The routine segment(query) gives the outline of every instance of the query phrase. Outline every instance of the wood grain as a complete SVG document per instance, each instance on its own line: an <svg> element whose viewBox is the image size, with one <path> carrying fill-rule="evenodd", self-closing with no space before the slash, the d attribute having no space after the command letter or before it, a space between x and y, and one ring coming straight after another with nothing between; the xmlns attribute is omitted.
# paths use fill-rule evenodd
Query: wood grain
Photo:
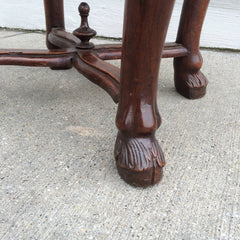
<svg viewBox="0 0 240 240"><path fill-rule="evenodd" d="M78 8L81 18L81 25L71 34L65 30L63 0L54 0L50 1L44 0L47 30L46 43L49 50L0 50L0 65L13 65L47 67L56 70L75 68L88 79L106 91L118 105L116 120L116 125L119 131L115 144L114 153L119 174L126 182L135 186L145 187L156 184L162 179L165 162L164 155L155 136L156 131L162 122L157 105L157 93L159 68L161 59L174 57L175 77L175 85L178 92L188 98L198 98L203 96L206 90L207 80L200 70L202 63L202 59L199 48L200 35L209 0L185 0L182 13L176 43L165 43L166 35L175 0L148 0L144 1L134 0L126 0L124 22L123 44L94 46L89 40L97 33L88 25L88 19L90 8L87 3L81 3ZM121 59L121 70L103 60Z"/></svg>

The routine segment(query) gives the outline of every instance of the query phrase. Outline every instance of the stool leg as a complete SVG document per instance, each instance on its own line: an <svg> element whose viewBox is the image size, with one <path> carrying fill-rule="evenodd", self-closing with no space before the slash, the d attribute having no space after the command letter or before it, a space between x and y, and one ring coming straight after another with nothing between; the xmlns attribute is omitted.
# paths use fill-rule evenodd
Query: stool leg
<svg viewBox="0 0 240 240"><path fill-rule="evenodd" d="M202 57L199 51L199 47L201 31L207 9L210 0L185 0L184 3L182 12L181 19L176 42L181 44L185 46L189 51L189 55L185 57L179 58L174 59L175 76L174 78L175 82L175 86L178 92L182 95L186 97L191 99L195 99L200 98L204 96L206 92L206 88L208 81L205 76L201 73L200 69L203 62Z"/></svg>
<svg viewBox="0 0 240 240"><path fill-rule="evenodd" d="M125 5L125 12L121 71L120 98L116 120L116 124L119 130L115 146L115 157L120 176L127 182L133 185L145 187L160 181L162 177L162 168L165 163L162 151L155 137L155 131L160 125L161 121L157 106L157 99L156 101L158 75L161 56L168 26L174 2L174 0L126 0Z"/></svg>
<svg viewBox="0 0 240 240"><path fill-rule="evenodd" d="M50 49L54 49L58 48L48 41L48 35L51 31L53 27L56 28L60 28L64 29L65 28L64 17L64 9L63 0L44 0L45 12L46 21L47 35L46 43L48 48Z"/></svg>

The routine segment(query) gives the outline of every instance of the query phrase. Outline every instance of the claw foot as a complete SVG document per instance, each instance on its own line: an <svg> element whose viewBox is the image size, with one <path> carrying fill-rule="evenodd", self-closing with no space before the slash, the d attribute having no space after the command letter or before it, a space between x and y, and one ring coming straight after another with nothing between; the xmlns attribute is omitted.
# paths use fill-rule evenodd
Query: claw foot
<svg viewBox="0 0 240 240"><path fill-rule="evenodd" d="M196 72L198 73L175 73L175 86L177 91L182 95L187 98L192 99L197 99L203 97L206 93L206 88L208 84L208 80L207 79L201 71Z"/></svg>
<svg viewBox="0 0 240 240"><path fill-rule="evenodd" d="M114 153L116 161L119 174L126 182L132 185L141 187L145 187L156 184L162 179L163 173L162 169L165 164L164 156L162 151L157 141L153 135L133 138L133 137L126 136L120 132L119 133L116 141Z"/></svg>

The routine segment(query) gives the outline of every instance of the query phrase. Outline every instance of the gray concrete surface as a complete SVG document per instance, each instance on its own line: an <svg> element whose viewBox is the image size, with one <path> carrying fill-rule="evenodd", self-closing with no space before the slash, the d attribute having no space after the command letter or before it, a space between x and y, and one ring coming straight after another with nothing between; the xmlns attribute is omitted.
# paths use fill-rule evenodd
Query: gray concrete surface
<svg viewBox="0 0 240 240"><path fill-rule="evenodd" d="M0 66L0 233L0 240L14 239L81 239L115 239L127 240L132 239L182 239L186 240L201 239L223 239L240 240L240 84L240 53L205 51L201 51L205 60L203 71L210 81L207 95L203 99L190 101L174 92L172 60L162 60L158 92L158 103L163 122L157 133L157 137L165 153L167 164L164 171L164 178L159 185L145 189L131 187L123 182L118 176L113 157L113 147L117 132L114 123L115 115L117 107L106 93L73 70L65 71L52 71L46 68L37 68L9 66ZM25 33L0 31L0 48L45 48L44 35L39 33Z"/></svg>

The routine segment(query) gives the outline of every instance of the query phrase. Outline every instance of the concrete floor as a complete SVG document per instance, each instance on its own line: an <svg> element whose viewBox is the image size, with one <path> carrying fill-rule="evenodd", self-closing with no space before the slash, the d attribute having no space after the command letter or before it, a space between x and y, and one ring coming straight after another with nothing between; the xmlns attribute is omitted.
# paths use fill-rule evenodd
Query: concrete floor
<svg viewBox="0 0 240 240"><path fill-rule="evenodd" d="M164 170L164 178L159 185L145 189L131 187L123 182L118 175L113 156L113 147L117 132L114 123L117 107L106 93L73 70L65 71L52 71L47 68L37 68L9 66L0 66L0 235L0 240L14 239L78 239L82 240L89 239L119 240L140 239L146 240L155 239L182 239L186 240L227 239L240 240L240 62L240 53L207 51L202 51L204 61L203 71L210 81L207 94L203 99L191 101L184 98L176 93L173 83L172 59L162 60L158 92L158 103L163 122L156 135L165 154L167 164ZM27 33L0 31L0 48L45 48L44 35L40 33ZM104 41L96 40L97 44Z"/></svg>

